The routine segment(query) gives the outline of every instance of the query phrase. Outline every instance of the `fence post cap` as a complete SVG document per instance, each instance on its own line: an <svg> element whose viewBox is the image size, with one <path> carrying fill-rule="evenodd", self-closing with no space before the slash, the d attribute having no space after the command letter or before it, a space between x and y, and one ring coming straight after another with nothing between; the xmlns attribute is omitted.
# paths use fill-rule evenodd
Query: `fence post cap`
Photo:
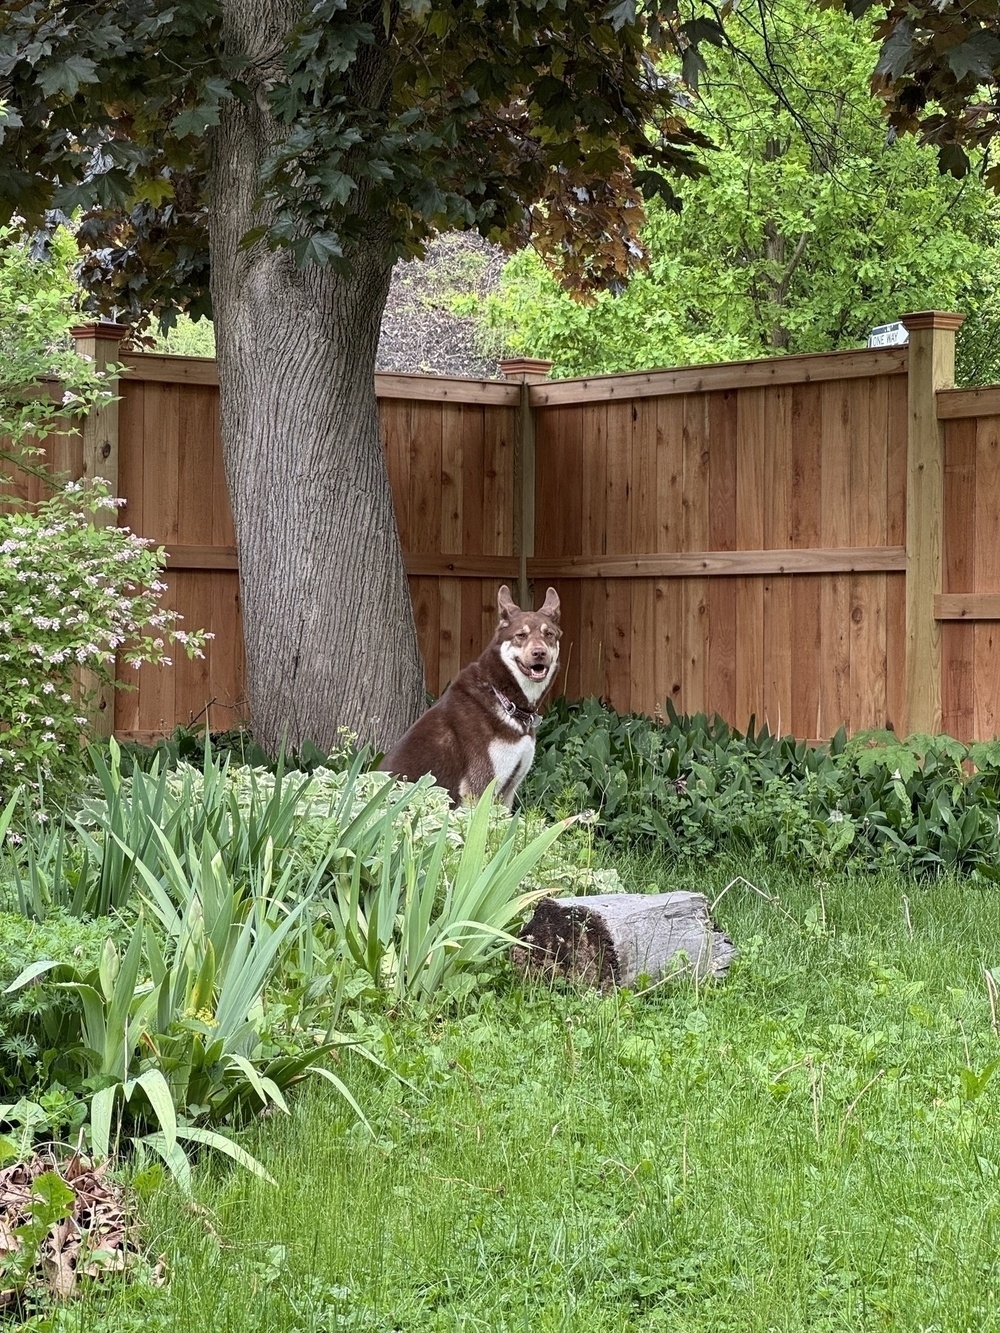
<svg viewBox="0 0 1000 1333"><path fill-rule="evenodd" d="M128 327L111 321L95 321L73 326L70 330L70 334L75 340L90 339L100 339L121 342L130 331Z"/></svg>
<svg viewBox="0 0 1000 1333"><path fill-rule="evenodd" d="M530 383L544 381L553 367L553 361L544 359L523 357L499 360L499 369L502 376L506 379Z"/></svg>
<svg viewBox="0 0 1000 1333"><path fill-rule="evenodd" d="M956 331L964 322L966 317L963 313L939 311L926 311L901 315L901 322L908 331L931 329L933 330Z"/></svg>

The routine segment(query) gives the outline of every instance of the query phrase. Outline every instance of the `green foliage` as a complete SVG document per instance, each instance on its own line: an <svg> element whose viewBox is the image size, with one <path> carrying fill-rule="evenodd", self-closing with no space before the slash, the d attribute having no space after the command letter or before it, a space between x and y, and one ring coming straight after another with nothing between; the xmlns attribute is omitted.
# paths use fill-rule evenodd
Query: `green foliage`
<svg viewBox="0 0 1000 1333"><path fill-rule="evenodd" d="M45 976L55 987L28 1012L45 1037L45 1079L86 1099L91 1149L103 1159L121 1135L160 1154L183 1185L189 1182L189 1161L181 1145L190 1142L214 1146L254 1170L257 1165L217 1127L242 1121L248 1113L270 1105L287 1112L284 1094L313 1068L332 1080L355 1106L340 1078L319 1063L341 1041L331 1032L337 1011L335 977L316 973L309 979L328 988L322 1006L296 1007L297 1033L286 1027L283 1008L264 1003L268 991L281 984L286 954L312 927L305 917L322 864L310 882L289 865L279 882L273 879L274 848L269 839L262 851L263 873L251 883L233 884L211 834L203 829L200 844L188 844L182 861L156 826L151 824L158 875L141 859L136 862L148 905L132 926L123 952L109 938L96 966L45 958L33 960L6 987L13 995ZM32 1086L23 1087L29 1103L0 1107L0 1121L46 1111L44 1103L31 1108ZM326 1035L314 1023L320 1008L325 1009ZM60 993L67 992L78 1003L66 1006Z"/></svg>
<svg viewBox="0 0 1000 1333"><path fill-rule="evenodd" d="M488 850L495 796L492 783L468 815L445 814L436 833L416 835L411 828L396 829L391 808L381 820L377 879L370 881L360 857L335 879L328 902L333 928L357 966L400 1001L423 1002L454 992L459 974L483 964L514 941L508 929L543 891L520 893L519 889L569 821L553 824L520 849L518 820L511 821L495 851ZM462 827L463 845L456 865L450 836L453 821Z"/></svg>
<svg viewBox="0 0 1000 1333"><path fill-rule="evenodd" d="M698 154L708 173L688 184L680 216L654 204L642 234L651 265L623 290L601 294L592 306L579 306L560 292L537 257L526 251L508 264L502 293L486 305L487 336L513 351L551 358L558 376L847 348L863 344L871 327L914 309L958 309L970 316L958 342L960 382L1000 378L1000 341L995 334L1000 295L1000 212L981 180L941 178L933 151L904 136L887 140L880 104L867 89L876 58L871 21L860 24L805 0L783 0L766 8L736 9L726 22L727 45L710 53L688 116L715 146Z"/></svg>
<svg viewBox="0 0 1000 1333"><path fill-rule="evenodd" d="M52 1067L62 1054L55 1043L64 1012L74 1007L72 998L42 977L36 984L10 994L6 989L21 972L40 959L52 959L88 971L98 966L107 940L121 935L118 923L83 921L52 911L43 924L29 921L16 912L0 911L0 1084L6 1095L32 1088L42 1110L37 1119L42 1125L78 1127L85 1111L60 1082ZM70 1082L75 1086L75 1073Z"/></svg>
<svg viewBox="0 0 1000 1333"><path fill-rule="evenodd" d="M102 511L117 505L101 485L67 484L42 471L37 461L46 438L75 429L75 419L111 400L110 377L115 368L100 372L74 350L68 331L75 319L72 263L76 244L66 229L56 229L46 254L35 255L26 242L16 243L9 228L0 229L0 478L14 476L13 467L40 475L54 495L37 505L23 505L16 486L0 515L0 799L21 783L37 787L40 779L61 780L71 773L84 721L73 687L81 666L105 681L117 649L131 662L163 660L165 644L188 639L174 630L178 617L158 606L162 558L125 529L108 528ZM188 651L197 651L201 636L189 636ZM60 389L50 391L48 381L56 381Z"/></svg>
<svg viewBox="0 0 1000 1333"><path fill-rule="evenodd" d="M262 995L278 973L278 951L307 904L305 900L278 924L269 919L266 905L258 903L217 960L211 938L220 936L220 921L193 893L185 906L181 930L167 956L141 914L123 954L108 940L99 965L91 970L43 959L29 965L7 988L12 993L44 976L79 1000L78 1006L43 1011L40 1022L60 1054L50 1065L50 1076L89 1102L86 1121L91 1151L102 1161L124 1139L161 1155L180 1185L189 1187L190 1164L184 1143L201 1144L222 1151L252 1171L263 1173L258 1163L217 1126L241 1121L249 1112L272 1106L288 1113L284 1094L340 1042L315 1043L286 1052L269 1040ZM0 1107L0 1119L16 1123L34 1110L39 1119L47 1108L26 1098ZM354 1100L333 1072L323 1069L354 1105Z"/></svg>
<svg viewBox="0 0 1000 1333"><path fill-rule="evenodd" d="M899 132L918 133L921 141L936 146L941 170L961 179L976 166L983 147L989 148L1000 127L997 92L1000 75L1000 10L995 0L979 0L975 5L943 5L924 0L904 3L900 0L842 0L844 9L858 17L874 9L880 21L876 33L881 46L873 82L884 101L890 124ZM1000 189L1000 168L990 164L987 152L985 178L994 190Z"/></svg>
<svg viewBox="0 0 1000 1333"><path fill-rule="evenodd" d="M99 680L109 681L116 656L134 668L143 662L168 662L168 644L181 644L190 655L200 655L205 633L179 630L179 614L161 607L163 555L127 529L95 523L101 510L116 504L101 484L74 483L28 510L0 513L0 695L4 700L4 718L0 726L0 794L9 793L17 785L38 786L40 779L66 780L76 769L77 752L87 721L72 693L79 668L91 670Z"/></svg>
<svg viewBox="0 0 1000 1333"><path fill-rule="evenodd" d="M361 1120L361 1109L327 1057L349 1042L335 1030L345 996L366 992L370 1001L440 1010L471 990L485 965L511 941L507 930L534 898L547 861L551 889L574 866L552 867L551 850L566 824L527 829L493 802L491 792L473 809L451 812L446 794L426 779L412 786L367 770L367 752L349 758L342 769L288 774L232 765L206 745L201 769L135 766L123 777L120 749L93 753L98 789L73 818L47 820L11 799L0 827L0 884L35 923L9 962L0 1016L0 1075L6 1098L0 1118L27 1134L83 1125L93 1152L101 1159L122 1143L159 1155L185 1189L190 1185L190 1145L212 1146L254 1171L262 1169L232 1138L233 1131L259 1110L287 1111L287 1090L311 1073L331 1081ZM69 913L80 919L87 947L42 949L43 933L64 926ZM98 912L108 933L98 952L89 917Z"/></svg>
<svg viewBox="0 0 1000 1333"><path fill-rule="evenodd" d="M156 337L151 349L156 352L189 357L201 357L214 358L216 353L214 327L210 319L203 319L196 322L186 315L178 316L173 326L162 332Z"/></svg>
<svg viewBox="0 0 1000 1333"><path fill-rule="evenodd" d="M668 719L661 724L641 715L620 716L593 699L574 704L558 700L541 725L537 759L519 793L520 800L552 816L586 807L597 810L596 833L621 850L638 845L656 846L682 861L697 861L738 848L762 850L777 862L826 870L846 865L865 870L890 864L923 876L957 872L1000 878L1000 745L965 745L946 737L915 736L902 741L891 733L865 733L847 741L842 731L825 747L814 747L767 731L739 733L717 718L677 716L668 703Z"/></svg>
<svg viewBox="0 0 1000 1333"><path fill-rule="evenodd" d="M269 44L258 52L259 26L233 21L224 43L220 3L111 0L81 9L29 0L0 14L0 214L39 227L53 208L84 215L78 238L90 255L83 278L98 299L140 319L154 311L167 326L182 308L199 317L209 311L207 222L212 206L209 156L255 98L264 116L255 126L262 167L250 191L259 196L258 225L245 244L288 248L298 264L339 267L360 247L378 243L384 261L417 251L432 232L454 226L513 242L532 234L573 285L607 285L631 269L637 252L630 242L645 197L673 198L671 178L699 170L689 151L696 138L683 123L673 80L649 78L650 59L667 50L683 50L689 68L704 37L718 39L715 23L683 20L673 5L594 7L535 0L494 11L477 0L444 6L409 0L382 12L337 0L320 0L297 9L268 8Z"/></svg>

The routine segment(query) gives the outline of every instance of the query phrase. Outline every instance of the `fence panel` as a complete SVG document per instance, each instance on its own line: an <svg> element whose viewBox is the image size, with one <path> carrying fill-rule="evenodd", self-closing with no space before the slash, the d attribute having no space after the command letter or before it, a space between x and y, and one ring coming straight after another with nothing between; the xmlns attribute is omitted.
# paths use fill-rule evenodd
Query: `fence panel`
<svg viewBox="0 0 1000 1333"><path fill-rule="evenodd" d="M669 698L679 711L716 711L739 726L755 719L802 736L827 736L843 722L852 730L900 720L904 643L906 395L905 353L783 358L781 383L760 383L760 363L549 385L537 391L536 557L528 566L536 580L554 582L565 604L568 693L603 695L619 708L655 713Z"/></svg>
<svg viewBox="0 0 1000 1333"><path fill-rule="evenodd" d="M219 429L217 376L212 361L136 354L125 358L129 371L121 383L119 492L127 501L120 520L168 549L167 605L181 612L188 624L213 630L204 660L176 655L172 669L144 665L132 678L138 689L116 695L115 731L144 740L200 717L215 730L234 725L247 716L243 643L235 537L225 480ZM378 376L377 390L397 518L410 575L410 588L429 690L438 694L465 661L478 654L494 627L497 583L517 576L513 545L513 487L518 391L516 386L401 376Z"/></svg>
<svg viewBox="0 0 1000 1333"><path fill-rule="evenodd" d="M142 357L134 357L131 374L122 379L119 412L119 490L126 503L120 516L133 530L167 548L169 568L165 603L182 613L187 625L211 629L215 636L206 647L204 658L191 660L178 651L171 668L144 666L129 675L138 690L117 692L114 729L119 733L146 736L171 730L176 723L205 717L213 730L227 729L245 717L244 660L235 539L222 461L217 386L194 379L170 381L167 358L150 358L150 378L145 377Z"/></svg>
<svg viewBox="0 0 1000 1333"><path fill-rule="evenodd" d="M461 667L480 652L496 626L496 591L502 580L512 584L518 575L514 548L514 477L518 395L515 387L501 384L476 386L476 382L441 381L442 398L415 401L400 395L413 391L412 376L376 376L380 414L399 531L409 573L410 588L428 690L438 695Z"/></svg>
<svg viewBox="0 0 1000 1333"><path fill-rule="evenodd" d="M945 427L943 592L936 600L942 635L943 730L961 739L985 739L1000 736L1000 389L943 392L938 395L938 413Z"/></svg>

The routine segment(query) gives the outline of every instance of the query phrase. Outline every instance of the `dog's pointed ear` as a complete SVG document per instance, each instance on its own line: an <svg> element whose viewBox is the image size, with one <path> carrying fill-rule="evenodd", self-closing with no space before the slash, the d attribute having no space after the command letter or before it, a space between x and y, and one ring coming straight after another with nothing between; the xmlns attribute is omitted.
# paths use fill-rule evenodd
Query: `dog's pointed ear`
<svg viewBox="0 0 1000 1333"><path fill-rule="evenodd" d="M499 621L502 626L509 625L513 614L517 613L520 609L513 600L508 585L504 585L499 588L497 600Z"/></svg>
<svg viewBox="0 0 1000 1333"><path fill-rule="evenodd" d="M538 613L555 622L558 622L560 617L560 599L555 589L550 586L547 590L545 599Z"/></svg>

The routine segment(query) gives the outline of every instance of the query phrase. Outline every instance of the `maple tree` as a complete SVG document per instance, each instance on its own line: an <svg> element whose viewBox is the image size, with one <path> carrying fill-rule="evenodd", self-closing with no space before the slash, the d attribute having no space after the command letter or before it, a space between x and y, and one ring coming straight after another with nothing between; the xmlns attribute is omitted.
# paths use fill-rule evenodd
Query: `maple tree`
<svg viewBox="0 0 1000 1333"><path fill-rule="evenodd" d="M675 51L694 69L700 41L719 38L716 24L700 17L683 20L674 3L589 5L556 0L55 0L17 0L0 11L0 219L34 231L73 216L90 308L134 324L213 314L217 337L224 454L237 532L252 720L264 745L332 744L341 725L383 745L400 733L422 706L422 675L377 420L372 369L392 264L447 228L472 228L512 248L530 242L550 257L568 288L583 291L623 281L645 257L639 237L647 197L676 205L673 178L701 169L691 152L700 140L677 111L677 80L659 73L660 58Z"/></svg>
<svg viewBox="0 0 1000 1333"><path fill-rule="evenodd" d="M875 37L881 47L872 82L874 91L885 101L888 120L894 131L916 133L923 142L937 145L942 170L959 177L968 173L975 163L993 188L1000 191L1000 166L990 164L988 151L1000 127L1000 4L995 0L839 0L854 17L876 16Z"/></svg>

